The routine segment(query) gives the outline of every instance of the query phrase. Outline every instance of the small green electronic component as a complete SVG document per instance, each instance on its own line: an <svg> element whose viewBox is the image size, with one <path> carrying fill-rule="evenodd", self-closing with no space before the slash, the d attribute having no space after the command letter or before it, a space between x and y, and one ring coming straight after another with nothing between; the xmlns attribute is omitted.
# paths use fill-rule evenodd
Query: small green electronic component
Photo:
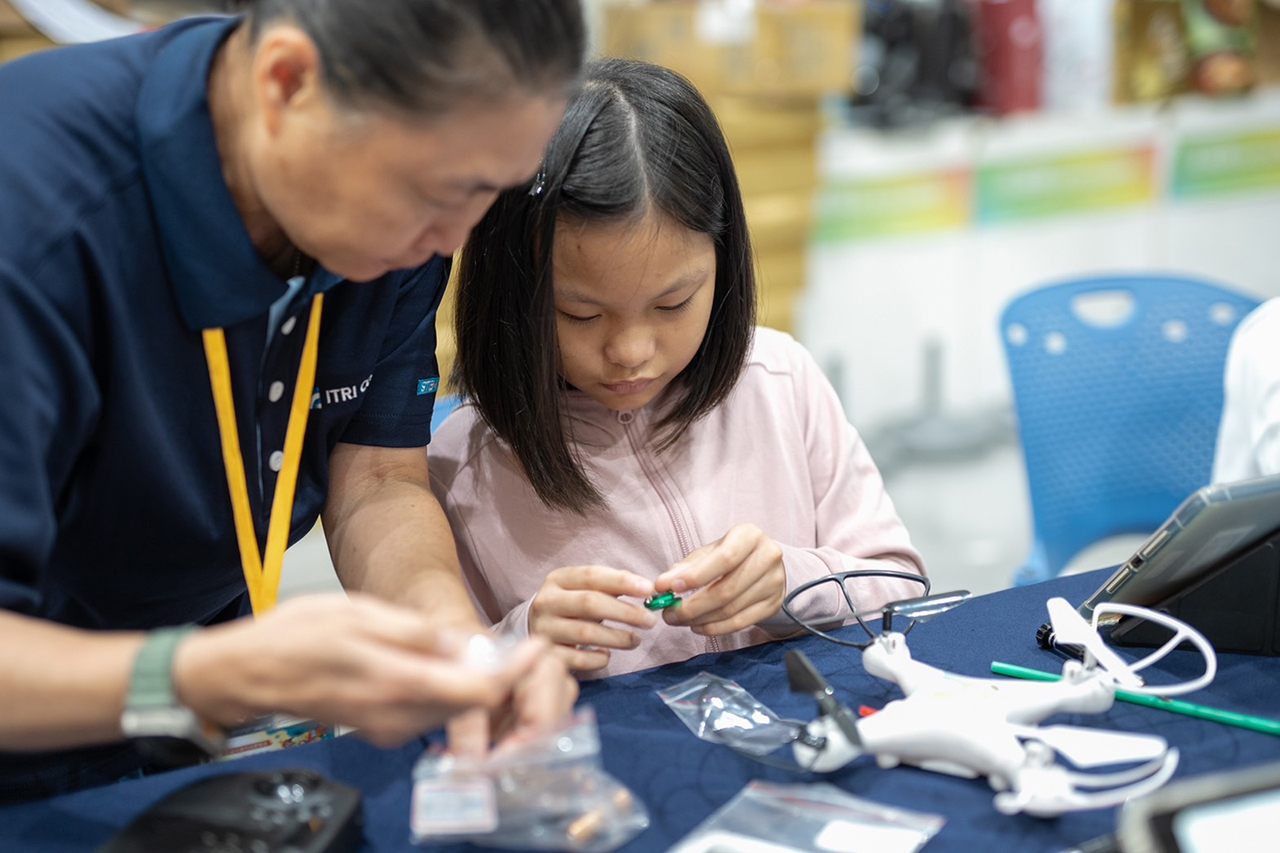
<svg viewBox="0 0 1280 853"><path fill-rule="evenodd" d="M660 610L679 605L681 599L672 592L667 592L652 596L644 601L644 606L651 610Z"/></svg>

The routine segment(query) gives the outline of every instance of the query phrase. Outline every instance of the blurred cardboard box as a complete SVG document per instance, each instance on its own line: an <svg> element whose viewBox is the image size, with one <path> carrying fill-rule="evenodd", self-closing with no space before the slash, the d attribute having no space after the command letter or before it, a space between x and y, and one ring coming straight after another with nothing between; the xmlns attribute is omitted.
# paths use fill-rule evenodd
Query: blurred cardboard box
<svg viewBox="0 0 1280 853"><path fill-rule="evenodd" d="M756 252L756 262L759 275L758 283L761 290L776 294L786 294L797 295L805 286L807 279L807 243L795 247L770 249Z"/></svg>
<svg viewBox="0 0 1280 853"><path fill-rule="evenodd" d="M794 247L769 249L757 251L756 262L758 277L758 323L790 333L796 334L796 311L807 280L807 249L805 244Z"/></svg>
<svg viewBox="0 0 1280 853"><path fill-rule="evenodd" d="M824 128L824 120L820 104L815 97L768 98L724 95L714 95L707 98L734 152L746 148L812 145Z"/></svg>
<svg viewBox="0 0 1280 853"><path fill-rule="evenodd" d="M759 303L756 321L757 325L764 326L785 332L794 336L798 335L796 327L798 308L798 301L790 297L783 297L764 294Z"/></svg>
<svg viewBox="0 0 1280 853"><path fill-rule="evenodd" d="M53 42L38 31L6 0L0 0L0 64L54 46Z"/></svg>
<svg viewBox="0 0 1280 853"><path fill-rule="evenodd" d="M15 8L6 0L0 0L0 37L16 36L27 37L37 32Z"/></svg>
<svg viewBox="0 0 1280 853"><path fill-rule="evenodd" d="M450 381L457 354L457 343L454 325L458 274L460 267L460 255L456 255L443 298L437 310L435 323L436 337L436 355L441 383L437 395L443 396L454 392Z"/></svg>
<svg viewBox="0 0 1280 853"><path fill-rule="evenodd" d="M772 148L752 148L740 149L731 143L731 150L742 193L748 196L778 192L813 190L818 184L817 158L814 143Z"/></svg>
<svg viewBox="0 0 1280 853"><path fill-rule="evenodd" d="M37 35L29 37L0 37L0 63L6 62L56 46L52 41L43 36Z"/></svg>
<svg viewBox="0 0 1280 853"><path fill-rule="evenodd" d="M603 52L608 55L642 59L672 68L688 77L705 94L725 93L765 96L812 96L849 90L861 31L862 11L860 0L760 0L754 6L728 3L723 0L657 0L643 4L617 3L605 6Z"/></svg>
<svg viewBox="0 0 1280 853"><path fill-rule="evenodd" d="M774 249L791 249L807 245L814 220L815 197L811 189L791 192L780 192L744 197L744 205L754 247L759 252Z"/></svg>

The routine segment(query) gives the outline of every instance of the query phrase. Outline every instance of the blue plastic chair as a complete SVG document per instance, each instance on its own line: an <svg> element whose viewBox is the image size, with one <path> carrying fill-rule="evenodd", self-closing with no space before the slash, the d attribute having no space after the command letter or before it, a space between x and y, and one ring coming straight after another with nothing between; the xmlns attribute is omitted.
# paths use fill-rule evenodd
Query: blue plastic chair
<svg viewBox="0 0 1280 853"><path fill-rule="evenodd" d="M1026 563L1014 576L1016 586L1053 578L1085 547L1114 535L1153 532L1189 494L1209 482L1223 398L1223 373L1227 349L1235 326L1260 300L1223 287L1187 278L1145 275L1090 278L1048 285L1016 297L1003 311L1000 322L1025 460L1033 520L1033 549Z"/></svg>

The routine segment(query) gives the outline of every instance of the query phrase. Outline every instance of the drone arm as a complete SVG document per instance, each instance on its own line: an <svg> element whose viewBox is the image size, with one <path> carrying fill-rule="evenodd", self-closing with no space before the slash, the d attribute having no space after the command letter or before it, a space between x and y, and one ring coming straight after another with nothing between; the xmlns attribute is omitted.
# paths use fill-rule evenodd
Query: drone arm
<svg viewBox="0 0 1280 853"><path fill-rule="evenodd" d="M995 685L1005 704L1009 721L1016 724L1033 725L1056 713L1100 713L1109 710L1115 702L1115 685L1102 671L1084 666L1078 661L1072 660L1065 662L1061 679L1049 681L1023 682L996 680Z"/></svg>
<svg viewBox="0 0 1280 853"><path fill-rule="evenodd" d="M862 660L864 668L869 674L896 684L909 696L928 684L937 682L949 676L944 671L913 659L903 634L890 632L881 635L863 651Z"/></svg>

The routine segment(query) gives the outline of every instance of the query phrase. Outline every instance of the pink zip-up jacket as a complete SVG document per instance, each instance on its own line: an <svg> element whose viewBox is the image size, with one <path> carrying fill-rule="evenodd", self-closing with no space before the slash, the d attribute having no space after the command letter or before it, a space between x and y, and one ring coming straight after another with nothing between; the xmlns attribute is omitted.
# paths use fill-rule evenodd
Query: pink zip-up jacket
<svg viewBox="0 0 1280 853"><path fill-rule="evenodd" d="M452 524L462 568L478 608L500 632L527 634L529 607L548 573L562 566L607 565L654 578L696 548L719 539L735 524L753 522L781 546L788 590L830 573L854 569L893 569L924 575L922 562L859 435L848 422L834 390L808 352L788 334L759 327L744 375L725 403L694 424L676 445L659 455L651 449L649 429L662 413L662 398L636 412L611 411L580 392L568 391L566 407L586 470L609 505L586 516L548 509L537 497L509 448L484 425L473 406L463 404L445 420L429 445L432 485ZM795 624L781 612L748 629L720 637L704 637L659 620L634 650L612 650L607 668L578 674L584 677L613 675L686 659L705 652L741 648L798 632ZM924 594L921 585L898 579L859 579L849 584L861 613L873 616L885 602ZM834 582L796 602L805 619L834 624L852 616Z"/></svg>

